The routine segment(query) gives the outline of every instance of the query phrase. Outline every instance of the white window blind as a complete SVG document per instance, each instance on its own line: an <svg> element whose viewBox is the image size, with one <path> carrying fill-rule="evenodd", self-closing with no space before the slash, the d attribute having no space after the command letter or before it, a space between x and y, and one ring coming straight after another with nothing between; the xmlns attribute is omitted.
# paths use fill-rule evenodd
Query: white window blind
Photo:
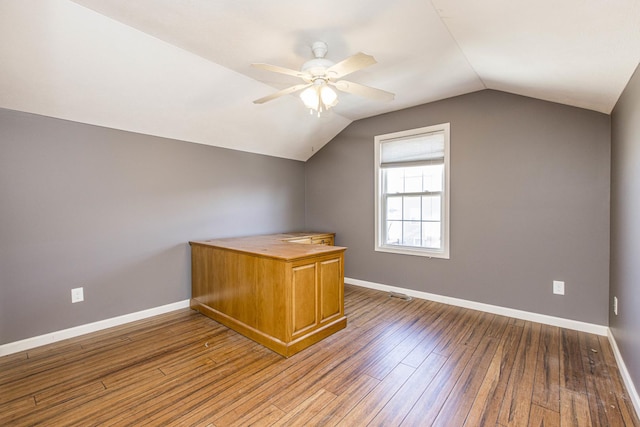
<svg viewBox="0 0 640 427"><path fill-rule="evenodd" d="M396 138L389 140L382 140L380 143L380 166L385 167L394 166L400 163L406 164L407 163L430 163L434 160L438 160L443 161L445 156L445 143L444 132L433 132L400 139Z"/></svg>

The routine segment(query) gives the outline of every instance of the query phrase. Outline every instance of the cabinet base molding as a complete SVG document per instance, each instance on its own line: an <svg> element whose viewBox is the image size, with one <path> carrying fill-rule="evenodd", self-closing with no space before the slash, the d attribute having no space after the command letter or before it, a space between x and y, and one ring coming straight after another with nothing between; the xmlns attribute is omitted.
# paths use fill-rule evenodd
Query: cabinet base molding
<svg viewBox="0 0 640 427"><path fill-rule="evenodd" d="M293 341L287 343L260 331L242 322L203 304L192 298L190 304L190 308L210 318L281 355L288 358L294 354L299 352L333 334L345 328L347 324L347 318L343 316L325 324L321 327L299 337Z"/></svg>

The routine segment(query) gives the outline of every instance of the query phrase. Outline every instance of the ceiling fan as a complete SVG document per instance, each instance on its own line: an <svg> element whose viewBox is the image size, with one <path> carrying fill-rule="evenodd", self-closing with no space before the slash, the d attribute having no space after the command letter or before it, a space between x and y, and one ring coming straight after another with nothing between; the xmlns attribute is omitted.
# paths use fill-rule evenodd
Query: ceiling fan
<svg viewBox="0 0 640 427"><path fill-rule="evenodd" d="M270 101L279 97L301 91L300 97L310 112L317 111L318 115L338 103L337 94L331 87L332 86L341 91L381 101L389 101L394 99L395 95L389 92L341 79L347 75L376 63L375 59L371 56L361 52L336 63L325 58L327 51L327 44L321 41L314 42L311 49L315 57L304 63L300 71L263 63L256 63L250 64L254 67L270 71L293 76L301 79L305 82L292 86L254 101L255 104L260 104Z"/></svg>

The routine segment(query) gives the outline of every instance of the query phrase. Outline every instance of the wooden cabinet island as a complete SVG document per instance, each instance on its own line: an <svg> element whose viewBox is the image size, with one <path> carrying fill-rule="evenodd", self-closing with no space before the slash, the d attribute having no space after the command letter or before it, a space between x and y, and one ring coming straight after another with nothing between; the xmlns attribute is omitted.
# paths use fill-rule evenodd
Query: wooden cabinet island
<svg viewBox="0 0 640 427"><path fill-rule="evenodd" d="M290 233L282 234L197 241L190 242L192 258L192 296L190 304L192 308L282 355L288 357L346 327L347 320L344 313L344 247L333 246L334 235L329 233Z"/></svg>

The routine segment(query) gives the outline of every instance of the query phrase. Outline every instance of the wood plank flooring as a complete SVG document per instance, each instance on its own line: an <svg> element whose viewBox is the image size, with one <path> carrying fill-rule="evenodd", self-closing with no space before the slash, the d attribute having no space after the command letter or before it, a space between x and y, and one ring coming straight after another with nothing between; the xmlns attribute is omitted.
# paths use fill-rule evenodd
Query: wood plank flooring
<svg viewBox="0 0 640 427"><path fill-rule="evenodd" d="M345 285L345 309L348 320L347 328L287 360L194 311L186 309L0 358L0 426L93 426L152 426L156 425L199 426L366 426L640 426L624 387L607 338L422 300L403 301L383 292Z"/></svg>

